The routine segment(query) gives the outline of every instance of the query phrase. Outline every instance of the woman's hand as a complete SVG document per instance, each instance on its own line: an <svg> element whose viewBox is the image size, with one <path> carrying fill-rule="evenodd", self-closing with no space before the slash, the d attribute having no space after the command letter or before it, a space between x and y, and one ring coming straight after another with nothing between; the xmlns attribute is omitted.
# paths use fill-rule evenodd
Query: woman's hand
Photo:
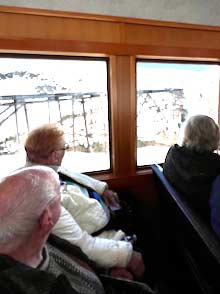
<svg viewBox="0 0 220 294"><path fill-rule="evenodd" d="M117 193L109 189L105 189L102 195L102 197L107 207L111 207L111 209L120 209L119 199Z"/></svg>

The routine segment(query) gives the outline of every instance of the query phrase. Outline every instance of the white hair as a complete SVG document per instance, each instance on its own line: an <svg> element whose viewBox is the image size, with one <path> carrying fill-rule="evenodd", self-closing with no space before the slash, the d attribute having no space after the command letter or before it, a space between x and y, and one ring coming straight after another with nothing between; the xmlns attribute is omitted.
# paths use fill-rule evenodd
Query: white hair
<svg viewBox="0 0 220 294"><path fill-rule="evenodd" d="M187 147L188 148L196 151L201 153L206 152L213 152L213 151L218 149L219 148L220 138L220 133L219 126L215 123L213 119L205 115L197 115L189 118L185 125L184 134L182 145Z"/></svg>
<svg viewBox="0 0 220 294"><path fill-rule="evenodd" d="M37 223L43 211L46 207L55 197L59 195L59 182L58 175L49 167L38 166L34 167L24 168L17 171L4 178L0 182L0 244L5 244L21 238L29 234Z"/></svg>

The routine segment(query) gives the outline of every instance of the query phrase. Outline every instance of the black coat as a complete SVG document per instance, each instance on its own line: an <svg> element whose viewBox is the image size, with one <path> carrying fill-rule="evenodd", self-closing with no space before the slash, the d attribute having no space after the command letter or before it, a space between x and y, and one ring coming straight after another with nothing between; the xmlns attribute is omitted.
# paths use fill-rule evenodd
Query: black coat
<svg viewBox="0 0 220 294"><path fill-rule="evenodd" d="M205 218L209 219L209 204L208 202L212 183L218 174L220 174L220 157L218 154L210 152L203 153L199 153L195 151L189 149L185 147L181 147L177 145L173 145L169 150L166 157L165 162L163 166L164 173L166 177L173 186L185 197L189 204L201 214Z"/></svg>
<svg viewBox="0 0 220 294"><path fill-rule="evenodd" d="M5 255L0 255L0 293L15 294L61 294L78 294L71 286L68 280L64 275L60 275L56 277L52 274L31 268L31 267L24 265Z"/></svg>
<svg viewBox="0 0 220 294"><path fill-rule="evenodd" d="M32 268L26 265L19 262L8 256L0 254L0 293L9 294L79 294L79 292L72 287L69 281L64 274L61 274L56 277L54 274L44 271L37 269ZM71 256L76 256L78 260L88 264L89 266L93 266L93 263L89 261L86 255L82 252L80 248L56 236L51 234L48 241L49 244Z"/></svg>

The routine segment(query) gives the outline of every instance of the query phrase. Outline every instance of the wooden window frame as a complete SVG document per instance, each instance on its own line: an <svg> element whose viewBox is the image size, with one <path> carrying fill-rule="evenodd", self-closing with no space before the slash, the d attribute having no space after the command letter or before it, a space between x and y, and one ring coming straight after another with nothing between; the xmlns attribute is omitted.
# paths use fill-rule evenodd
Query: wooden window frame
<svg viewBox="0 0 220 294"><path fill-rule="evenodd" d="M136 61L136 68L137 66L137 62L144 62L148 63L154 62L152 63L157 63L170 64L168 63L177 64L188 64L205 65L211 65L209 64L216 65L220 65L219 62L215 61L201 60L183 59L166 59L168 58L163 59L157 58L159 59L140 58L137 58ZM219 83L219 87L218 112L218 118L217 118L219 125L220 123L220 103L219 105L220 97L220 80ZM137 166L137 170L142 170L147 168L149 166L145 165L139 165L141 166ZM136 139L137 141L137 138Z"/></svg>
<svg viewBox="0 0 220 294"><path fill-rule="evenodd" d="M140 181L147 179L143 175L150 174L149 170L138 171L136 165L136 60L141 58L171 60L180 60L220 62L220 27L179 23L99 15L35 9L4 6L0 6L0 53L12 53L75 56L100 57L107 57L109 61L109 68L110 100L112 155L112 173L97 173L96 177L114 182L116 187L119 180L126 186L135 181L137 174Z"/></svg>

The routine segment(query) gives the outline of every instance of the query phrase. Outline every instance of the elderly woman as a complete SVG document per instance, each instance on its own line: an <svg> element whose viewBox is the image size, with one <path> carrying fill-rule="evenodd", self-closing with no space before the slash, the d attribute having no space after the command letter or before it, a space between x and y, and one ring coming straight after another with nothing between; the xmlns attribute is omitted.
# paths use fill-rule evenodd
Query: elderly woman
<svg viewBox="0 0 220 294"><path fill-rule="evenodd" d="M220 131L218 125L210 117L203 115L197 115L190 117L185 126L182 147L176 144L170 148L167 154L163 168L164 168L164 174L170 182L186 199L203 217L209 220L209 198L212 182L220 172L220 156L213 152L218 149L220 140Z"/></svg>
<svg viewBox="0 0 220 294"><path fill-rule="evenodd" d="M25 148L27 156L26 166L43 165L51 167L58 173L61 180L61 215L52 232L59 237L77 246L93 261L99 266L103 268L114 268L114 275L131 279L133 277L139 277L143 275L145 269L141 253L134 251L131 243L120 239L126 235L122 231L106 230L105 227L110 218L108 208L106 204L111 203L114 199L115 193L108 189L107 183L99 181L83 174L78 174L63 168L61 165L66 149L65 136L63 131L57 124L47 124L38 127L29 133L25 143ZM102 234L95 237L91 234L103 228ZM90 192L95 192L101 199L93 197Z"/></svg>

